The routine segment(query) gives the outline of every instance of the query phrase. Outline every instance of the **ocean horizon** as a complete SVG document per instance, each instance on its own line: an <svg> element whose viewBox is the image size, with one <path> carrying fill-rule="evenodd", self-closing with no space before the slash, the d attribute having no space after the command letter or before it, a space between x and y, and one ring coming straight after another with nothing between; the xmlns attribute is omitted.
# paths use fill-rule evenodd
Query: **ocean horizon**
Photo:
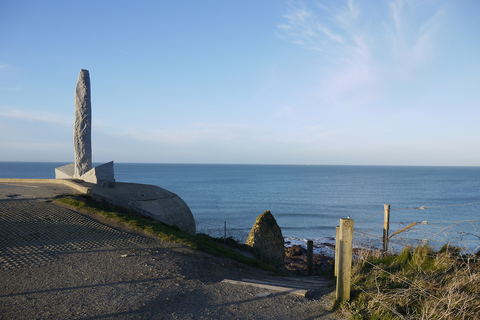
<svg viewBox="0 0 480 320"><path fill-rule="evenodd" d="M114 163L115 181L156 185L179 195L189 206L197 223L197 231L220 237L224 235L224 227L226 223L228 235L244 242L257 216L267 210L271 211L282 230L283 236L291 241L313 239L319 242L332 242L339 219L349 217L354 219L355 229L360 235L380 236L383 230L383 204L391 204L391 232L412 222L443 223L479 219L480 197L480 167L440 166L310 165L220 164ZM0 162L0 178L54 178L54 169L68 163L58 162Z"/></svg>

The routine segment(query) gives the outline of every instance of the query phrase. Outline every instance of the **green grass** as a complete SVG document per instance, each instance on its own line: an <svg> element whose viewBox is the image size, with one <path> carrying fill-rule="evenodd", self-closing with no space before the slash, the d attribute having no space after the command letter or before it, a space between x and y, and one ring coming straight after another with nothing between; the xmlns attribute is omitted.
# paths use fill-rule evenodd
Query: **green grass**
<svg viewBox="0 0 480 320"><path fill-rule="evenodd" d="M342 305L351 311L352 319L399 319L403 318L412 319L480 319L476 314L480 314L480 261L477 255L460 255L458 248L444 246L439 252L433 252L430 248L423 246L413 249L407 248L401 253L397 255L384 255L380 252L376 253L369 252L359 258L352 269L351 301Z"/></svg>
<svg viewBox="0 0 480 320"><path fill-rule="evenodd" d="M181 230L176 226L169 225L138 214L135 211L112 205L107 202L99 202L87 197L67 197L57 199L54 201L99 215L107 219L119 222L131 228L149 233L169 242L181 243L187 245L193 249L198 250L220 257L231 259L241 263L268 271L278 273L277 269L258 260L247 257L233 250L224 247L218 242L223 242L223 239L216 239L204 234L193 235L187 232ZM230 244L236 243L232 238L229 241ZM237 243L236 247L245 248Z"/></svg>

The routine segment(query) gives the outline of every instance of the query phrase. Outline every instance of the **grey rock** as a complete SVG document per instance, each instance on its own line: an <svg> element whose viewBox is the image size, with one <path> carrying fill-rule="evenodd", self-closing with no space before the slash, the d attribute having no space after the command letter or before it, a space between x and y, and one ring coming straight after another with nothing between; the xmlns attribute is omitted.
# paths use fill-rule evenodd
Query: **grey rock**
<svg viewBox="0 0 480 320"><path fill-rule="evenodd" d="M91 96L89 71L81 68L77 82L75 94L75 111L74 134L74 146L75 160L74 177L79 178L87 172L92 169L91 129Z"/></svg>
<svg viewBox="0 0 480 320"><path fill-rule="evenodd" d="M284 239L281 230L271 212L268 210L258 216L245 243L254 248L256 255L264 262L280 268L284 266L285 256L285 252Z"/></svg>

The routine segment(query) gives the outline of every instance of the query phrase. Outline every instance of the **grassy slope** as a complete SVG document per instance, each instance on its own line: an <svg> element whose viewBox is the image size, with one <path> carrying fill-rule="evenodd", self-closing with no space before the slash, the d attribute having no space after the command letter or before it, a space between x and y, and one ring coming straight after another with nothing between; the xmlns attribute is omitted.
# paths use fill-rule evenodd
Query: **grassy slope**
<svg viewBox="0 0 480 320"><path fill-rule="evenodd" d="M352 271L352 289L351 302L342 305L351 311L353 319L479 319L480 309L480 258L473 256L460 256L457 249L445 247L436 253L425 247L420 247L414 250L408 248L399 255L369 254L359 258ZM117 207L113 208L106 203L98 203L88 198L76 198L68 197L54 200L103 217L155 235L166 241L182 243L196 249L218 256L232 259L245 264L266 270L278 272L274 268L259 261L244 256L219 244L218 240L202 234L194 235L181 231L178 227L165 224L139 215L134 212Z"/></svg>
<svg viewBox="0 0 480 320"><path fill-rule="evenodd" d="M385 256L370 254L359 259L352 271L352 300L346 305L352 312L354 319L479 319L480 309L480 261L477 256L461 256L458 249L445 246L438 252L432 252L428 247L419 247L414 250L407 248L399 255L389 255Z"/></svg>
<svg viewBox="0 0 480 320"><path fill-rule="evenodd" d="M255 259L249 258L233 250L221 246L216 240L207 235L201 234L193 235L181 230L176 226L172 226L137 214L133 211L124 209L120 207L115 207L105 202L99 203L89 198L79 197L67 197L57 199L54 201L91 213L99 215L106 219L121 223L131 228L143 231L154 235L166 241L186 244L193 249L200 250L213 255L231 259L247 265L253 266L268 271L278 272L276 269Z"/></svg>

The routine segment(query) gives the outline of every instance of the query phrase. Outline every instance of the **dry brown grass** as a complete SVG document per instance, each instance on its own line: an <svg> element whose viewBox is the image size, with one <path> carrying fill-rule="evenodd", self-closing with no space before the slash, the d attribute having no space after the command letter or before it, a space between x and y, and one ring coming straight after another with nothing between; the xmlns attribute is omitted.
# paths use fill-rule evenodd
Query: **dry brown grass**
<svg viewBox="0 0 480 320"><path fill-rule="evenodd" d="M480 263L479 255L459 255L459 249L445 246L438 252L433 252L428 247L408 248L398 255L384 255L380 252L364 252L359 255L352 271L352 299L346 306L351 310L353 319L480 319Z"/></svg>

